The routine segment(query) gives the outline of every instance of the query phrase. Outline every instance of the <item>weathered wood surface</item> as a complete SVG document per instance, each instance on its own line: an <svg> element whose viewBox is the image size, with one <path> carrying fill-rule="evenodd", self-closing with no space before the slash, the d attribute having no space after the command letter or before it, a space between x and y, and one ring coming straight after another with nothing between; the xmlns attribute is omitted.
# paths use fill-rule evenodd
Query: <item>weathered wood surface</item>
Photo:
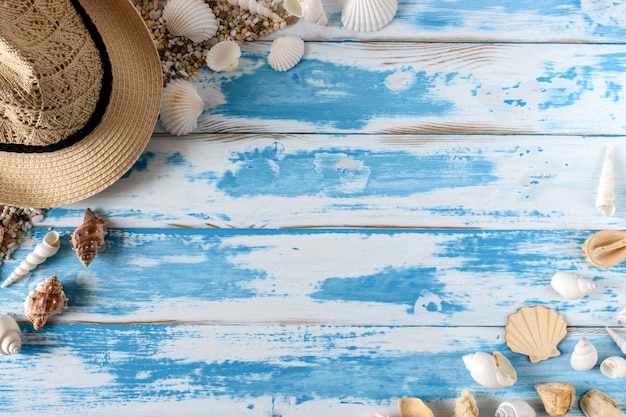
<svg viewBox="0 0 626 417"><path fill-rule="evenodd" d="M580 245L597 229L625 229L625 123L626 8L621 2L581 1L423 1L401 1L395 22L379 32L362 34L346 31L340 24L341 1L325 2L331 26L321 27L301 22L262 41L244 44L240 70L225 75L202 71L197 86L207 105L196 133L184 138L170 137L160 126L140 160L118 183L86 201L49 210L44 221L22 237L20 248L0 268L2 281L51 227L63 233L62 249L26 279L0 291L1 310L19 319L24 343L21 354L0 358L0 415L291 416L400 416L394 401L403 396L419 396L433 408L437 417L452 416L454 401L464 387L474 391L482 417L492 415L499 402L513 398L526 398L542 417L546 416L533 387L537 382L572 382L579 395L592 388L604 390L626 408L624 381L605 378L597 367L586 373L573 372L568 363L573 346L583 334L595 344L601 359L621 353L603 328L616 325L616 313L626 306L626 262L604 271L587 264ZM569 334L559 345L561 355L535 364L506 346L503 333L508 315L525 305L545 305L564 314ZM58 274L70 301L68 310L36 333L25 319L22 304L30 288L50 274ZM514 387L498 390L483 388L473 381L460 358L475 351L502 351L514 364L519 378ZM106 250L85 270L69 246L69 235L89 206L110 221ZM304 60L290 72L274 73L265 61L272 38L293 33L307 40ZM593 207L604 153L609 144L615 148L616 216L606 219ZM593 280L599 288L581 300L565 301L548 284L553 273L565 270ZM577 402L570 416L583 416Z"/></svg>

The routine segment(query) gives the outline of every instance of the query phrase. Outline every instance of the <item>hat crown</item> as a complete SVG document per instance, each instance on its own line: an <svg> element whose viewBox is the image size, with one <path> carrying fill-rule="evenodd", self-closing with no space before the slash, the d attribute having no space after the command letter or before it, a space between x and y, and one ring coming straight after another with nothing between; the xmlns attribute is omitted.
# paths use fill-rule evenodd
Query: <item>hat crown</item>
<svg viewBox="0 0 626 417"><path fill-rule="evenodd" d="M42 147L59 143L85 126L97 107L102 84L102 65L100 53L79 13L69 0L5 0L0 10L0 144L7 144L30 147Z"/></svg>

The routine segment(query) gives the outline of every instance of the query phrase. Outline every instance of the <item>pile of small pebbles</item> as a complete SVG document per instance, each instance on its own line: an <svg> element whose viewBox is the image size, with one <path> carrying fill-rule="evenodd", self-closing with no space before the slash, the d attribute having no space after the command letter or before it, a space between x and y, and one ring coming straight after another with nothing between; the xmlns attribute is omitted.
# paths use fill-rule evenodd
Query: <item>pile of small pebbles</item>
<svg viewBox="0 0 626 417"><path fill-rule="evenodd" d="M204 0L211 6L218 23L218 29L216 35L209 40L199 43L195 43L183 37L174 37L168 31L162 15L166 0L134 0L136 8L142 16L153 38L161 59L164 86L170 79L176 78L191 79L205 63L205 53L218 42L225 40L232 40L241 45L245 41L253 41L277 31L297 22L297 18L288 14L283 8L281 0L266 0L264 4L280 16L281 20L276 21L264 16L250 13L248 10L232 5L225 0Z"/></svg>
<svg viewBox="0 0 626 417"><path fill-rule="evenodd" d="M33 208L22 208L6 205L0 205L0 265L6 259L13 260L11 254L17 249L19 242L19 238L21 234L31 229L34 223L42 222L44 215L44 210Z"/></svg>

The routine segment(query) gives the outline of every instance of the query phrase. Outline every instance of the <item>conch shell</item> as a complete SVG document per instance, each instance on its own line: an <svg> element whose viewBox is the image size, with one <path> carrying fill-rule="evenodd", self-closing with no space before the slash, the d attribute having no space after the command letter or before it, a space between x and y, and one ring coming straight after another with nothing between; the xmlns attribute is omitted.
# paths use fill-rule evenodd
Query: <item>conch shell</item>
<svg viewBox="0 0 626 417"><path fill-rule="evenodd" d="M105 244L104 238L107 233L107 226L108 222L102 219L88 208L85 212L82 225L77 228L72 235L71 242L76 253L82 264L87 268Z"/></svg>
<svg viewBox="0 0 626 417"><path fill-rule="evenodd" d="M580 401L580 407L586 417L625 417L626 415L612 398L600 391L596 390L590 390L581 396Z"/></svg>
<svg viewBox="0 0 626 417"><path fill-rule="evenodd" d="M626 339L625 339L619 334L610 328L606 326L606 330L608 334L609 334L616 344L620 349L622 353L626 354Z"/></svg>
<svg viewBox="0 0 626 417"><path fill-rule="evenodd" d="M619 230L602 230L594 234L585 241L582 248L585 259L592 265L601 268L607 268L616 265L626 259L626 233Z"/></svg>
<svg viewBox="0 0 626 417"><path fill-rule="evenodd" d="M489 388L502 388L512 386L517 380L517 373L508 359L501 352L495 352L491 355L485 352L476 352L476 353L464 355L462 358L473 379L482 386Z"/></svg>
<svg viewBox="0 0 626 417"><path fill-rule="evenodd" d="M536 384L535 388L544 406L546 413L552 417L563 417L571 411L576 396L575 389L571 384L562 382L556 382L554 383L544 383Z"/></svg>
<svg viewBox="0 0 626 417"><path fill-rule="evenodd" d="M536 413L529 403L524 400L520 399L514 399L500 403L495 413L495 417L536 417Z"/></svg>
<svg viewBox="0 0 626 417"><path fill-rule="evenodd" d="M597 190L596 207L604 216L609 217L615 213L615 204L613 163L613 146L608 146L606 150L605 157L601 173L599 186Z"/></svg>
<svg viewBox="0 0 626 417"><path fill-rule="evenodd" d="M49 231L44 237L41 243L36 246L32 252L27 255L26 259L22 261L1 285L1 287L5 287L27 276L35 267L44 262L47 258L52 256L57 253L60 247L60 236L58 232L54 231Z"/></svg>
<svg viewBox="0 0 626 417"><path fill-rule="evenodd" d="M434 413L432 411L421 399L417 398L400 398L397 402L401 417L434 417Z"/></svg>
<svg viewBox="0 0 626 417"><path fill-rule="evenodd" d="M626 358L619 356L609 356L603 360L600 366L601 373L606 376L612 378L626 378Z"/></svg>
<svg viewBox="0 0 626 417"><path fill-rule="evenodd" d="M468 390L462 390L460 397L457 398L455 404L454 417L478 417L479 411L476 401L472 393Z"/></svg>
<svg viewBox="0 0 626 417"><path fill-rule="evenodd" d="M551 286L563 297L568 300L576 300L588 294L597 288L596 284L592 281L578 276L572 272L560 271L555 273L551 279Z"/></svg>
<svg viewBox="0 0 626 417"><path fill-rule="evenodd" d="M596 364L598 360L598 353L596 349L590 341L586 337L582 336L575 346L570 357L570 364L573 369L577 371L587 371L592 369Z"/></svg>
<svg viewBox="0 0 626 417"><path fill-rule="evenodd" d="M4 314L0 316L0 353L6 355L15 354L19 353L22 344L21 337L21 332L17 323L13 317L9 315Z"/></svg>
<svg viewBox="0 0 626 417"><path fill-rule="evenodd" d="M67 298L64 293L63 288L56 275L52 275L41 282L30 293L26 299L25 304L25 315L33 324L35 330L39 330L47 321L51 316L62 313L67 307Z"/></svg>

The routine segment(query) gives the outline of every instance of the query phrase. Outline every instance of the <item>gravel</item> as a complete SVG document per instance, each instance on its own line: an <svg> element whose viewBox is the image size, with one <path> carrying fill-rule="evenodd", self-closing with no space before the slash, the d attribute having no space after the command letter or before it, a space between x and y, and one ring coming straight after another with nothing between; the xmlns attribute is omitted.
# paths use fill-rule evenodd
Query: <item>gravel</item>
<svg viewBox="0 0 626 417"><path fill-rule="evenodd" d="M0 205L0 264L6 259L13 260L11 254L17 249L19 242L19 237L25 232L32 228L33 223L42 222L44 215L44 210L33 208L22 208L6 205Z"/></svg>

